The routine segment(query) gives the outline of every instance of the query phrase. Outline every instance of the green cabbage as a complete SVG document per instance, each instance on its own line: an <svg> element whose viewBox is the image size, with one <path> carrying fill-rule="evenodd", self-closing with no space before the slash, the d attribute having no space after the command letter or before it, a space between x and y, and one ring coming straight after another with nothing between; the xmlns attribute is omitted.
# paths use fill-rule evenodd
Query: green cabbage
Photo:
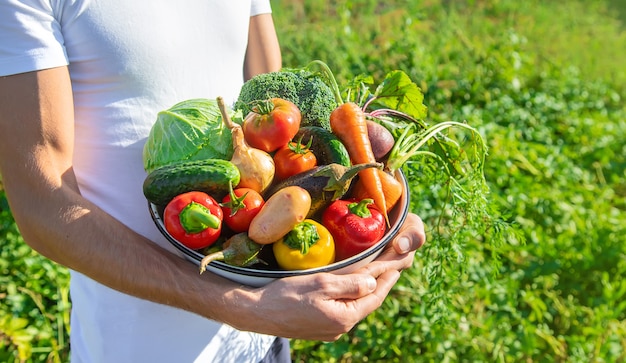
<svg viewBox="0 0 626 363"><path fill-rule="evenodd" d="M230 160L233 152L231 131L223 124L220 111L216 100L197 98L183 101L166 110L159 112L155 123L151 129L143 150L143 159L144 169L149 173L155 169L175 162L187 160L198 160L216 158Z"/></svg>

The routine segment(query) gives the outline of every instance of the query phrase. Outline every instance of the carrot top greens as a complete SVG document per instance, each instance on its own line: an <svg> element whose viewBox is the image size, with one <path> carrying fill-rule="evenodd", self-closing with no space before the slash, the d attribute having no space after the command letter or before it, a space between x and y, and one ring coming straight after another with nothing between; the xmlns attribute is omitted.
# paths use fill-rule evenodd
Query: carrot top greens
<svg viewBox="0 0 626 363"><path fill-rule="evenodd" d="M491 261L497 265L499 248L504 243L515 240L523 242L524 238L514 224L509 223L495 206L484 173L484 168L488 150L487 143L479 131L464 120L452 120L433 122L428 119L428 110L424 103L424 95L418 85L403 70L392 70L377 84L371 75L357 75L341 89L330 68L323 61L315 60L303 68L313 73L318 68L320 75L334 92L337 103L353 102L360 106L367 118L379 123L392 132L395 142L385 161L385 169L391 172L400 169L407 173L422 173L436 174L438 183L428 186L432 189L444 191L435 206L440 209L437 225L427 227L445 238L438 238L437 243L446 246L424 246L427 254L431 247L442 263L453 258L460 269L464 269L463 242L465 230L476 231L490 247L493 257ZM420 203L419 195L412 195L412 204ZM431 282L436 283L437 275L436 271L430 276ZM452 255L444 256L441 251L446 251ZM413 180L421 180L418 174Z"/></svg>

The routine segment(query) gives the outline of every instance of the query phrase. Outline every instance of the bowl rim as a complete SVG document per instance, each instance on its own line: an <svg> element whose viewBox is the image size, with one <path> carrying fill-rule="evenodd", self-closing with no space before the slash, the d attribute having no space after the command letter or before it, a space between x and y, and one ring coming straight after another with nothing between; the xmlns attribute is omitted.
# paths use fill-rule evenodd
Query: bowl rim
<svg viewBox="0 0 626 363"><path fill-rule="evenodd" d="M358 261L365 259L384 248L397 235L407 216L410 203L410 195L408 182L402 170L398 168L396 178L400 180L403 185L404 193L400 204L393 208L401 208L394 213L398 213L398 217L391 226L381 241L358 254L346 259L324 266L315 268L300 270L266 270L243 267L233 266L220 261L212 261L209 265L215 268L234 274L243 275L252 277L273 278L278 278L336 271L349 266ZM177 249L188 258L199 264L204 255L197 251L189 248L185 246L170 235L165 228L163 221L158 212L158 206L148 201L149 212L154 223L163 236Z"/></svg>

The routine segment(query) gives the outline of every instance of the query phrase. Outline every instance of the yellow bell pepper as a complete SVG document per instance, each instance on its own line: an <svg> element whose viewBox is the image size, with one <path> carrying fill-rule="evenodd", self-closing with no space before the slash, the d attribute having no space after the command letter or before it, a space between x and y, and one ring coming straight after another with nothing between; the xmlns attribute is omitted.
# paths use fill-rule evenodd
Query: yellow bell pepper
<svg viewBox="0 0 626 363"><path fill-rule="evenodd" d="M333 238L329 231L321 224L311 219L307 219L297 224L289 233L279 240L273 243L273 252L279 266L286 270L301 270L325 266L334 262L335 258L335 248Z"/></svg>

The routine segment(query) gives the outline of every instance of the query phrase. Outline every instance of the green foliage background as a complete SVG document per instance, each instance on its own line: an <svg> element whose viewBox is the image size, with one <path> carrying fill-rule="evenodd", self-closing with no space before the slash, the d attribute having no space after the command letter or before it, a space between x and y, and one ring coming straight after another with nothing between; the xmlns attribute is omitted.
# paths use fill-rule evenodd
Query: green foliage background
<svg viewBox="0 0 626 363"><path fill-rule="evenodd" d="M383 306L336 343L292 341L292 352L295 362L626 362L626 256L626 66L626 5L621 1L580 0L552 1L481 0L359 1L283 0L272 2L286 67L302 66L314 58L326 61L342 82L364 72L380 80L389 70L402 69L423 88L431 122L465 120L484 134L490 149L485 171L492 192L491 198L508 219L521 227L526 243L511 240L500 248L499 264L494 264L486 235L474 230L461 231L453 245L445 245L446 224L436 229L442 191L433 187L436 177L425 174L416 161L405 168L411 182L412 210L422 216L428 227L430 243L419 252L414 268L406 272ZM69 309L67 272L37 255L24 245L12 220L5 197L0 190L0 238L3 244L0 259L0 361L66 361Z"/></svg>

